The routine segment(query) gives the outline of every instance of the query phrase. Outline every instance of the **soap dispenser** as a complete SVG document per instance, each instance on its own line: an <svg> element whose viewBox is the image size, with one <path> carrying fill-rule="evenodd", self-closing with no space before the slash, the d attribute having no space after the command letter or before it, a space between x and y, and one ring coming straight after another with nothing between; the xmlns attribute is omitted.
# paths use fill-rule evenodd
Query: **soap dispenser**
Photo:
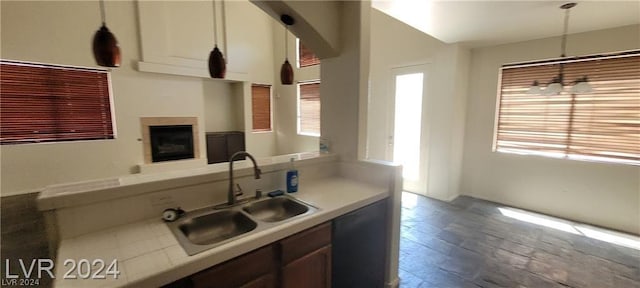
<svg viewBox="0 0 640 288"><path fill-rule="evenodd" d="M298 191L298 172L295 168L294 163L294 158L290 158L290 167L286 174L286 189L288 193L293 193Z"/></svg>

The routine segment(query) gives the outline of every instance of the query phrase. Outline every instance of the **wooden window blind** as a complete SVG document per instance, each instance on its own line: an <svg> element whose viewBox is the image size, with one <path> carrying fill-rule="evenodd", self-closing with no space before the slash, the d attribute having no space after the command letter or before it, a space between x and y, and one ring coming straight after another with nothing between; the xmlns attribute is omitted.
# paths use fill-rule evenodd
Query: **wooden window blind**
<svg viewBox="0 0 640 288"><path fill-rule="evenodd" d="M267 85L261 85L254 84L252 87L252 131L259 132L272 131L271 120L271 86Z"/></svg>
<svg viewBox="0 0 640 288"><path fill-rule="evenodd" d="M109 72L103 70L1 60L0 68L0 144L11 144L81 140L114 139L111 107Z"/></svg>
<svg viewBox="0 0 640 288"><path fill-rule="evenodd" d="M501 72L501 80L499 84L499 102L494 150L498 151L586 160L625 163L640 166L640 50L636 52L579 59L564 63L564 71L565 87L559 95L530 95L526 92L533 81L550 79L557 75L560 62L540 63L531 66L502 67ZM587 75L594 92L582 94L571 94L572 80Z"/></svg>
<svg viewBox="0 0 640 288"><path fill-rule="evenodd" d="M303 135L318 136L320 135L320 111L321 107L320 96L320 82L308 82L299 84L298 119L298 133Z"/></svg>
<svg viewBox="0 0 640 288"><path fill-rule="evenodd" d="M298 41L298 58L299 67L306 67L320 64L320 60L313 52L313 51L308 48L300 41Z"/></svg>

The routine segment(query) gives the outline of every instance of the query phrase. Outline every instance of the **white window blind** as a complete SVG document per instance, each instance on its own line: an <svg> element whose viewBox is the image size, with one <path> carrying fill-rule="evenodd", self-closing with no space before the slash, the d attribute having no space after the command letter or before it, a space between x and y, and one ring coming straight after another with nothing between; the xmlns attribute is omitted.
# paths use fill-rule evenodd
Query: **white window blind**
<svg viewBox="0 0 640 288"><path fill-rule="evenodd" d="M608 55L570 60L564 63L564 71L565 87L559 95L530 95L526 92L533 81L551 79L558 74L559 62L550 62L525 65L503 66L501 72L494 151L588 160L625 163L640 166L640 50L616 55ZM571 94L572 81L583 76L588 76L593 92L582 94Z"/></svg>

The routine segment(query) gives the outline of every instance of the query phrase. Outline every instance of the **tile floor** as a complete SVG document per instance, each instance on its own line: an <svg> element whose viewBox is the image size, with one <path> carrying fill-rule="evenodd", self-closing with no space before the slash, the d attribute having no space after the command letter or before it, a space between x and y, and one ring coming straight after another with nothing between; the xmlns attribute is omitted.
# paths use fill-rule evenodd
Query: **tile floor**
<svg viewBox="0 0 640 288"><path fill-rule="evenodd" d="M403 193L400 254L400 268L401 288L414 287L435 287L439 288L458 287L590 287L607 288L640 287L640 250L617 245L583 236L591 230L579 230L588 226L563 220L556 221L550 218L541 218L543 224L561 229L554 229L504 216L499 207L529 221L535 217L521 210L512 210L502 205L465 196L459 197L450 204L409 193ZM640 245L638 237L627 241L633 245Z"/></svg>

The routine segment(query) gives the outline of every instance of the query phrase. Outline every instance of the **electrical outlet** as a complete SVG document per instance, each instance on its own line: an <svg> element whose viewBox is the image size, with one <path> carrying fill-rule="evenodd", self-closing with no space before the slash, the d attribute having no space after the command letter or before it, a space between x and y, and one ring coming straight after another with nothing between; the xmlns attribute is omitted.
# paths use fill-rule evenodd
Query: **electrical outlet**
<svg viewBox="0 0 640 288"><path fill-rule="evenodd" d="M178 207L177 203L176 203L170 195L155 195L150 197L151 206L154 208L160 208L164 209L165 208Z"/></svg>

